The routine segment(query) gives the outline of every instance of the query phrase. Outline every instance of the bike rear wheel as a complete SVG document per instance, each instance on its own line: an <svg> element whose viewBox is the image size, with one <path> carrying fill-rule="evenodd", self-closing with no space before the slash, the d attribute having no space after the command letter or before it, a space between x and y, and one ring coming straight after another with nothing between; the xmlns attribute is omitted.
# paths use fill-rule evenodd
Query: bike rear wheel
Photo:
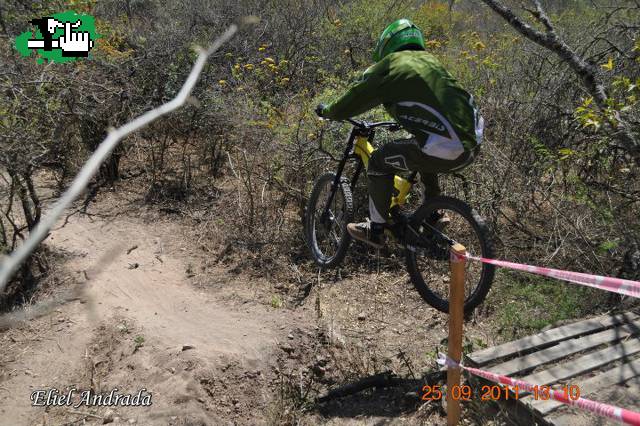
<svg viewBox="0 0 640 426"><path fill-rule="evenodd" d="M313 259L318 265L324 268L331 268L340 264L344 258L351 242L351 238L346 229L347 224L353 220L353 203L351 190L347 180L342 179L335 191L331 204L326 212L325 211L335 178L335 173L327 173L317 178L307 205L305 217L305 237Z"/></svg>
<svg viewBox="0 0 640 426"><path fill-rule="evenodd" d="M420 207L410 220L410 225L417 233L405 253L407 266L413 285L425 301L435 308L445 313L449 311L449 258L450 242L426 225L434 212L444 213L451 220L441 231L447 238L463 244L470 253L493 259L494 253L489 231L483 219L466 203L450 197L439 196L431 198ZM491 287L496 267L483 263L467 262L465 274L465 291L464 312L469 313L484 301Z"/></svg>

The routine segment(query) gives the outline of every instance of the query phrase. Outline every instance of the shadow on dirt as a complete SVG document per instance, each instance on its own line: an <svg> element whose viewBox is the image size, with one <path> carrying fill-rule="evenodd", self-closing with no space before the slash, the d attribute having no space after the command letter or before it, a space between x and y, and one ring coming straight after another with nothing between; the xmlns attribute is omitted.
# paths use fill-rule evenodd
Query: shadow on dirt
<svg viewBox="0 0 640 426"><path fill-rule="evenodd" d="M437 401L422 401L423 389L425 385L443 384L447 374L442 371L436 371L419 379L398 377L389 372L364 377L350 383L336 387L326 394L319 397L315 409L317 413L326 418L340 418L381 417L392 418L407 415L413 415L419 412L421 416L430 415L436 412L440 415L445 415L441 403Z"/></svg>

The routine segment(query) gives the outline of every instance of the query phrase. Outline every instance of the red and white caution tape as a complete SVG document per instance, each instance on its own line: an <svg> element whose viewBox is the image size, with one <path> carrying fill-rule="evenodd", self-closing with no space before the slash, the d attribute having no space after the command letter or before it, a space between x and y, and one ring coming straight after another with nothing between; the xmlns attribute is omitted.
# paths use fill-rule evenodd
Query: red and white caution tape
<svg viewBox="0 0 640 426"><path fill-rule="evenodd" d="M583 398L571 399L565 392L552 389L549 389L549 396L553 399L562 403L575 406L600 416L615 420L630 425L640 426L640 413L603 403ZM516 379L479 369L465 366L460 363L439 352L437 361L439 365L451 368L461 368L473 374L494 382L511 386L516 386L520 389L530 392L535 392L536 385Z"/></svg>
<svg viewBox="0 0 640 426"><path fill-rule="evenodd" d="M500 260L491 259L473 256L468 253L463 257L468 259L490 264L511 269L540 275L590 287L612 292L636 298L640 298L640 282L622 279L561 270L522 264Z"/></svg>

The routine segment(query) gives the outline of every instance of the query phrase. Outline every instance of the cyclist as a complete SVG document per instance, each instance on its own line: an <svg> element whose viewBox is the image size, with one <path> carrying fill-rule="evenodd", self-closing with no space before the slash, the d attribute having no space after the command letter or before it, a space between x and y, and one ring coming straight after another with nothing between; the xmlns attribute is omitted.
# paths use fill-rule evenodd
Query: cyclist
<svg viewBox="0 0 640 426"><path fill-rule="evenodd" d="M408 19L401 19L392 23L382 32L372 58L377 62L365 71L361 79L340 98L329 105L319 104L315 111L322 118L341 120L361 114L383 103L388 113L411 134L412 138L389 142L374 152L370 159L367 172L368 180L370 221L348 224L347 229L352 237L378 248L384 246L384 227L389 218L390 203L394 188L393 177L397 172L418 171L425 188L425 197L439 196L438 173L457 171L470 164L479 150L483 132L483 120L478 112L473 99L444 68L435 57L425 51L424 37L420 29ZM448 219L436 213L431 220L436 224L441 225Z"/></svg>

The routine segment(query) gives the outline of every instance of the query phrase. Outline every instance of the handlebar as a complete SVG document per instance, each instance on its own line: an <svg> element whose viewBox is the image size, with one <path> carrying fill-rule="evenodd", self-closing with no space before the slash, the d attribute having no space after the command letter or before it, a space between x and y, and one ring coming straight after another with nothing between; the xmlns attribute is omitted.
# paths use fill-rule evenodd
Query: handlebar
<svg viewBox="0 0 640 426"><path fill-rule="evenodd" d="M348 118L345 120L353 125L358 128L366 130L369 130L380 127L385 128L390 131L397 131L401 129L401 126L397 123L392 121L370 122Z"/></svg>

